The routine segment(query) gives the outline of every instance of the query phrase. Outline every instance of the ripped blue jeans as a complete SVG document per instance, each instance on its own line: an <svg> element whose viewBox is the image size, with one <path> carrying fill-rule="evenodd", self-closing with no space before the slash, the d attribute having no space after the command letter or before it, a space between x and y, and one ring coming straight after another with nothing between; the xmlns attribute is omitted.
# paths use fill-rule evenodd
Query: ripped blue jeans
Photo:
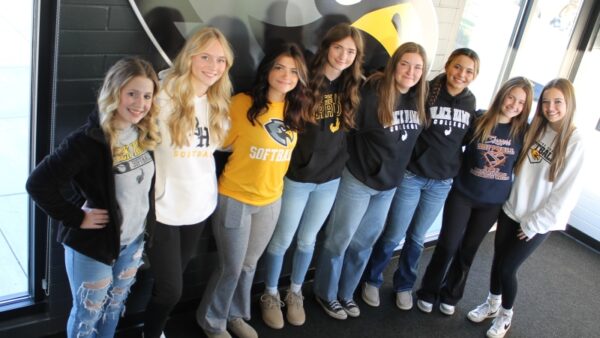
<svg viewBox="0 0 600 338"><path fill-rule="evenodd" d="M102 263L65 246L65 264L70 286L73 302L67 325L67 337L72 338L95 337L113 337L119 318L125 312L125 301L134 282L137 270L141 264L144 245L143 235L141 235L131 243L121 247L120 255L112 266Z"/></svg>

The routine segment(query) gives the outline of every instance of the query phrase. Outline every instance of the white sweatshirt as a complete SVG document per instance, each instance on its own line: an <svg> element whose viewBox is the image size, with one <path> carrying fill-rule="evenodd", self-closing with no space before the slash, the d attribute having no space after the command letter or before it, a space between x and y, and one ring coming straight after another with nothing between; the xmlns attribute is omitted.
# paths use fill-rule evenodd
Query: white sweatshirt
<svg viewBox="0 0 600 338"><path fill-rule="evenodd" d="M157 221L170 225L189 225L198 223L206 219L214 211L217 201L217 183L214 157L215 145L209 133L208 103L206 95L195 99L196 125L193 132L189 132L188 141L188 146L176 147L172 144L168 126L168 121L173 109L171 101L163 90L156 99L160 107L159 125L162 141L155 151L156 179L155 187L156 211Z"/></svg>
<svg viewBox="0 0 600 338"><path fill-rule="evenodd" d="M553 142L557 133L548 127L542 136L528 151L527 157L519 173L516 177L509 198L503 207L503 211L511 218L520 223L521 228L526 236L531 238L538 233L542 234L554 230L564 230L571 212L575 206L584 182L581 172L583 167L584 155L584 144L582 136L577 129L573 133L568 143L564 165L553 182L548 181L548 176L550 169L550 160L553 156L554 146Z"/></svg>

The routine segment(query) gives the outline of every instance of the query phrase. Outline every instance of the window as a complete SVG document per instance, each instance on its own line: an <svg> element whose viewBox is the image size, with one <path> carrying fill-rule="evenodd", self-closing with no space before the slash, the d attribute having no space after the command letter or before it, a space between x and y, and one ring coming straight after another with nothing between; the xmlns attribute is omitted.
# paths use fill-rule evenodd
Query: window
<svg viewBox="0 0 600 338"><path fill-rule="evenodd" d="M0 267L2 274L0 281L0 303L29 294L29 240L28 197L24 187L29 170L31 137L30 130L32 100L31 95L32 82L33 0L21 1L0 0L3 10L0 16L0 36L3 46L9 46L0 55L0 117Z"/></svg>
<svg viewBox="0 0 600 338"><path fill-rule="evenodd" d="M469 87L476 95L478 109L487 109L490 102L499 84L497 83L513 40L520 21L526 0L499 1L479 0L466 0L465 6L456 41L456 48L467 47L477 52L481 61L480 73L477 78Z"/></svg>

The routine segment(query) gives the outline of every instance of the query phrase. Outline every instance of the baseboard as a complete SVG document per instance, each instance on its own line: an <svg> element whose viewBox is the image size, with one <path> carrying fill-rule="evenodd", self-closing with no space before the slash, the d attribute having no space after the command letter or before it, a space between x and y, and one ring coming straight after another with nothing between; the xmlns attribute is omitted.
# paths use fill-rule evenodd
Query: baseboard
<svg viewBox="0 0 600 338"><path fill-rule="evenodd" d="M600 241L599 241L579 230L569 225L568 224L566 229L563 233L579 242L584 245L599 253L600 253Z"/></svg>

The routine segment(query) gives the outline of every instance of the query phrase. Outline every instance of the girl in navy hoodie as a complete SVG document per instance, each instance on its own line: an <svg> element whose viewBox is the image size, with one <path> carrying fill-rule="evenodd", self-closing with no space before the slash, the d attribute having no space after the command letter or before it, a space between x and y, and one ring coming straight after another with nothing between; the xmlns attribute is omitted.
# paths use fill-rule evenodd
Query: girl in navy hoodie
<svg viewBox="0 0 600 338"><path fill-rule="evenodd" d="M423 250L425 234L439 213L460 167L463 141L472 123L475 113L475 97L467 87L477 76L479 69L479 57L475 52L467 48L461 48L454 51L447 60L444 73L430 81L427 102L427 108L429 124L418 139L403 179L395 194L388 218L386 229L375 246L365 273L362 296L363 300L371 306L379 306L379 288L383 282L383 272L395 250L403 238L405 239L393 280L393 287L396 294L396 306L404 311L413 307L412 291L417 275L418 263Z"/></svg>
<svg viewBox="0 0 600 338"><path fill-rule="evenodd" d="M485 236L496 221L503 203L508 197L512 184L513 168L521 149L532 101L533 91L530 81L522 77L516 77L505 82L496 95L488 111L474 122L474 135L467 137L470 141L466 148L462 165L444 206L442 228L432 257L421 282L421 287L417 292L419 308L431 308L433 303L439 298L441 312L447 315L453 315L455 305L462 297L469 270L478 248Z"/></svg>

